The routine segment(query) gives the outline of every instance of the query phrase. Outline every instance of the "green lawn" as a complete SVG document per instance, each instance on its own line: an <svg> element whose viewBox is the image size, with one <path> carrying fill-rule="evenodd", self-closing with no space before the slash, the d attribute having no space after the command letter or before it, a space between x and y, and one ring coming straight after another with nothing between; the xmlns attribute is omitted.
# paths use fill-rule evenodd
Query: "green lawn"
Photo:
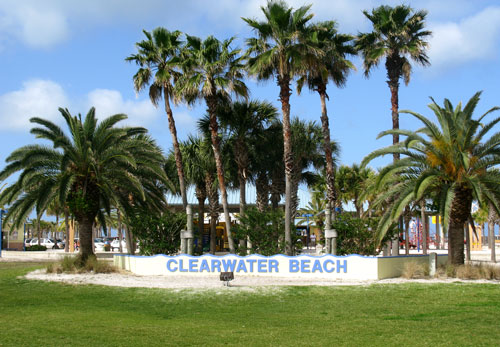
<svg viewBox="0 0 500 347"><path fill-rule="evenodd" d="M175 292L170 290L117 288L91 285L80 286L25 280L17 277L43 265L38 264L0 263L0 346L79 345L89 346L224 345L264 346L289 345L303 346L312 345L332 346L337 345L399 345L492 345L499 346L500 339L500 286L492 284L432 284L374 285L367 287L289 287L276 291L265 290L259 293L237 292L233 290Z"/></svg>

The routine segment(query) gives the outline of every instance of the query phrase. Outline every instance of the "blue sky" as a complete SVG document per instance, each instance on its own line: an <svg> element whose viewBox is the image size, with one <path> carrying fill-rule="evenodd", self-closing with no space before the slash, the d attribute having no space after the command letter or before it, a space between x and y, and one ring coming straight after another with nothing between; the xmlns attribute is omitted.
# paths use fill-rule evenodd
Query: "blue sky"
<svg viewBox="0 0 500 347"><path fill-rule="evenodd" d="M164 150L169 150L171 142L166 117L161 109L154 109L145 93L136 96L131 79L137 67L125 62L124 58L135 52L134 44L144 38L143 29L150 31L158 26L203 37L212 34L221 39L237 36L236 44L244 49L244 39L253 35L240 16L261 18L260 6L266 1L256 0L243 1L229 0L210 1L192 0L177 1L145 0L72 1L58 0L0 0L0 75L2 79L0 86L0 162L4 162L11 150L36 141L29 133L29 117L37 116L60 121L57 107L67 107L74 114L85 114L91 106L96 106L98 115L104 117L116 113L129 114L129 124L146 126ZM500 80L500 5L499 1L421 0L406 3L414 8L428 10L428 28L433 31L429 53L432 64L429 68L415 67L410 84L400 88L400 108L413 110L428 115L429 95L441 102L446 96L454 103L467 100L475 91L484 90L478 113L500 103L497 85ZM328 106L332 135L342 146L340 162L348 165L359 161L373 149L389 144L391 139L375 140L378 133L391 127L390 98L383 64L367 79L363 77L360 59L354 58L357 69L350 77L344 90L329 86L330 100ZM383 4L395 5L401 2L366 0L317 0L313 1L288 1L295 7L311 2L315 20L337 19L341 32L354 34L371 30L361 11ZM318 95L304 91L300 97L294 94L291 100L291 112L293 116L319 121L320 111ZM205 104L200 104L190 109L182 105L174 109L180 140L196 130L196 121L205 111ZM256 83L248 80L252 98L269 100L279 108L276 82ZM401 128L415 129L418 125L406 115L401 115ZM372 164L378 167L392 158L387 158Z"/></svg>

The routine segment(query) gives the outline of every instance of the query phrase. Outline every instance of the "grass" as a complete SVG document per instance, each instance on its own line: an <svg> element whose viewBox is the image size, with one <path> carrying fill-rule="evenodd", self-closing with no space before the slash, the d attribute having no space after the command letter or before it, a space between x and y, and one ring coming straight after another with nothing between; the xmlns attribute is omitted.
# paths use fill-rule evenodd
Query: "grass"
<svg viewBox="0 0 500 347"><path fill-rule="evenodd" d="M355 345L383 346L392 345L497 345L500 340L498 321L500 314L500 287L496 284L425 284L375 285L364 287L286 287L279 291L237 292L230 288L208 291L177 291L158 289L124 288L89 285L81 286L26 280L18 277L36 268L43 268L44 264L16 263L0 263L0 346L72 345L77 346L222 345L268 346Z"/></svg>

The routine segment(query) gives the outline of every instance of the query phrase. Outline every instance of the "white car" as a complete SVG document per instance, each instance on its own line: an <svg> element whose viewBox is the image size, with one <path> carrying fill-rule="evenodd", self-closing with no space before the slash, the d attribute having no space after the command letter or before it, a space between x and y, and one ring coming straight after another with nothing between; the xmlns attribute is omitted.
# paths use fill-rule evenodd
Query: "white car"
<svg viewBox="0 0 500 347"><path fill-rule="evenodd" d="M45 246L47 249L51 249L54 248L55 244L56 243L52 240L47 238L41 238L40 240L40 244L41 246ZM38 245L38 238L34 238L30 241L29 245L31 246Z"/></svg>
<svg viewBox="0 0 500 347"><path fill-rule="evenodd" d="M119 251L120 243L120 241L118 240L113 240L110 245L112 251ZM122 250L123 252L127 252L126 242L123 239L122 241Z"/></svg>
<svg viewBox="0 0 500 347"><path fill-rule="evenodd" d="M105 247L106 243L101 238L97 238L94 240L95 250L100 252L105 251Z"/></svg>

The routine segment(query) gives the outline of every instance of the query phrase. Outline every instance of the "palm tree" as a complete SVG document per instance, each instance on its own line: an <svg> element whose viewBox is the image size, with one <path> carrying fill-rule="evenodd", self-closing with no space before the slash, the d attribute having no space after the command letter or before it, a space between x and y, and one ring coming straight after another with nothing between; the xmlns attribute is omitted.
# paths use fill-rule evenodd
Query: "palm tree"
<svg viewBox="0 0 500 347"><path fill-rule="evenodd" d="M393 185L382 194L386 197L393 199L386 205L386 211L381 219L378 230L380 239L403 212L410 202L418 201L427 196L436 196L435 204L444 220L443 224L449 235L449 256L448 261L452 264L464 264L464 224L472 219L471 206L473 199L478 200L479 204L491 203L496 211L500 212L500 172L491 169L500 162L500 132L493 134L489 139L485 139L486 134L500 121L499 117L486 124L481 123L490 112L500 109L495 106L477 119L472 118L474 110L480 98L480 92L474 95L463 108L460 103L455 109L450 101L445 99L443 108L433 100L429 107L435 114L438 124L420 114L410 111L402 111L412 115L424 124L418 131L398 130L391 130L381 133L378 137L395 134L406 136L406 141L374 151L363 160L363 166L374 158L389 154L403 154L404 158L387 166L381 170L378 180L379 185L398 176Z"/></svg>
<svg viewBox="0 0 500 347"><path fill-rule="evenodd" d="M286 2L270 0L266 6L261 8L265 16L265 21L259 21L247 18L243 18L255 32L258 37L247 39L248 52L248 70L250 74L255 76L260 80L267 80L276 77L280 92L280 99L282 106L285 173L285 233L286 255L292 255L291 223L292 218L291 211L291 199L293 156L291 142L290 113L290 105L289 101L291 93L290 86L292 80L301 70L304 62L304 58L310 47L306 44L307 24L313 16L309 11L311 6L303 6L294 11Z"/></svg>
<svg viewBox="0 0 500 347"><path fill-rule="evenodd" d="M235 247L230 228L230 218L227 200L227 196L218 131L217 110L221 99L227 100L233 92L237 96L247 97L248 91L242 79L242 72L241 57L239 57L240 50L230 48L234 38L220 41L211 35L204 40L191 36L187 36L187 44L186 59L183 66L185 73L180 84L179 93L189 103L193 103L201 99L205 101L210 119L210 129L212 145L217 169L217 176L222 199L230 252L235 254Z"/></svg>
<svg viewBox="0 0 500 347"><path fill-rule="evenodd" d="M175 122L170 104L171 100L176 100L174 90L174 85L180 74L178 67L180 63L180 56L182 48L182 41L179 40L181 33L178 31L171 32L159 26L151 32L143 31L147 39L136 43L138 53L128 57L125 61L134 61L140 68L133 78L135 91L139 92L149 86L149 94L151 102L157 107L163 95L165 111L167 115L174 151L175 160L183 205L185 211L187 204L186 188L183 167L182 154L179 147Z"/></svg>
<svg viewBox="0 0 500 347"><path fill-rule="evenodd" d="M213 159L213 155L207 147L207 141L200 137L189 136L187 141L181 143L180 147L183 154L187 180L191 184L195 186L195 193L198 200L198 224L200 237L202 237L204 230L204 224L205 202L208 196L208 191L206 181L207 172L216 166L214 162L212 166Z"/></svg>
<svg viewBox="0 0 500 347"><path fill-rule="evenodd" d="M0 194L0 201L11 204L7 216L17 226L21 225L34 207L39 217L55 199L64 206L67 204L78 223L81 243L81 257L83 262L93 253L92 244L92 226L97 217L104 222L104 213L110 213L112 202L117 201L125 208L130 207L130 199L125 199L116 191L115 187L126 187L129 196L134 198L134 202L153 204L158 208L164 200L162 185L166 180L161 170L161 165L164 159L160 149L145 134L147 130L143 128L115 127L117 123L127 117L121 113L105 119L98 124L95 114L95 109L91 108L82 123L81 115L73 117L67 109L59 108L69 130L68 135L56 124L41 118L32 118L31 122L37 124L30 132L38 137L51 142L53 147L42 145L28 145L15 150L7 159L8 164L0 173L0 180L20 171L19 178Z"/></svg>
<svg viewBox="0 0 500 347"><path fill-rule="evenodd" d="M364 198L369 189L368 183L370 183L369 179L373 174L373 170L369 168L361 168L358 164L353 164L351 167L347 166L341 166L338 171L337 182L337 186L340 192L341 200L345 203L352 202L356 210L356 217L361 218L363 211L363 204L365 200Z"/></svg>
<svg viewBox="0 0 500 347"><path fill-rule="evenodd" d="M303 182L310 186L317 182L319 175L312 171L308 171L311 167L317 169L324 166L325 161L325 157L322 151L322 137L321 128L314 121L303 121L298 118L294 118L291 123L293 160L291 186L291 216L294 221L299 203L298 194L299 183ZM335 157L338 152L338 147L336 143L332 142L330 147L334 153Z"/></svg>
<svg viewBox="0 0 500 347"><path fill-rule="evenodd" d="M353 39L352 35L338 34L335 21L319 22L312 27L310 40L317 48L319 53L309 55L304 73L297 83L297 90L299 94L304 84L307 84L310 90L316 91L320 97L322 114L321 117L323 140L323 148L325 153L326 165L326 177L327 195L329 204L328 209L333 210L331 215L335 220L335 209L332 208L336 205L337 193L335 189L335 170L330 137L330 132L329 119L327 114L326 99L329 98L327 91L327 85L331 81L338 87L345 86L349 72L354 69L354 65L347 59L347 55L355 55L356 51L350 43Z"/></svg>
<svg viewBox="0 0 500 347"><path fill-rule="evenodd" d="M399 81L402 77L406 86L409 83L412 69L410 62L411 60L423 66L430 65L426 52L428 45L427 38L431 35L431 31L424 30L427 11L414 11L411 7L404 5L393 7L383 5L371 10L373 12L363 11L364 15L372 22L373 32L359 34L354 47L362 54L365 76L368 77L373 67L377 66L384 57L391 97L392 123L392 130L399 129L399 101L398 97ZM393 137L393 144L399 143L399 134L395 133ZM395 153L393 157L394 161L399 160L399 153Z"/></svg>
<svg viewBox="0 0 500 347"><path fill-rule="evenodd" d="M237 174L240 196L240 215L243 216L245 212L246 202L246 185L247 181L252 175L250 167L254 150L254 144L262 139L262 133L267 125L278 117L276 108L267 102L251 101L249 102L235 102L221 108L218 114L220 120L221 128L226 130L233 156L237 169Z"/></svg>

